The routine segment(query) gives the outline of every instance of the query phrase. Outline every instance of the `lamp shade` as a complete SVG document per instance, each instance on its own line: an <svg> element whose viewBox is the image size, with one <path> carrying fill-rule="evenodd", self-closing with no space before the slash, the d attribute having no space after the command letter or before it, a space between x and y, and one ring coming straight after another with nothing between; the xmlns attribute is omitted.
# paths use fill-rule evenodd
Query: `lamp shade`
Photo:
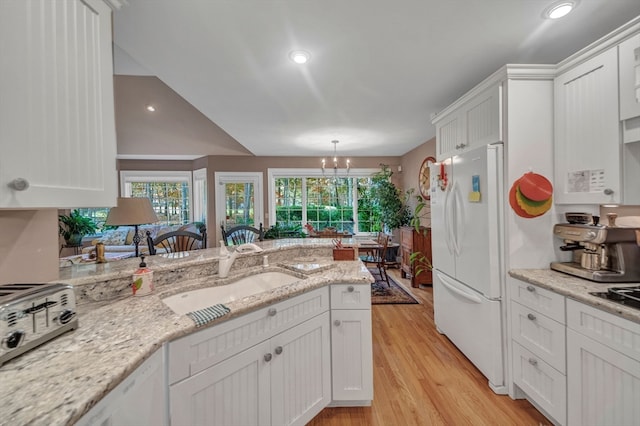
<svg viewBox="0 0 640 426"><path fill-rule="evenodd" d="M132 198L120 197L118 199L117 206L110 209L105 222L106 225L118 226L123 225L137 225L153 223L158 221L158 217L153 209L149 198L143 197L136 197Z"/></svg>

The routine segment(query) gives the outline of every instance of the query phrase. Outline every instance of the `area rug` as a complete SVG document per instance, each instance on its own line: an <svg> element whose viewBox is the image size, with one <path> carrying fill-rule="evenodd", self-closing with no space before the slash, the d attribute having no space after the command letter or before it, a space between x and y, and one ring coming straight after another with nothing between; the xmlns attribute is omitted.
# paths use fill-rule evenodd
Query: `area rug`
<svg viewBox="0 0 640 426"><path fill-rule="evenodd" d="M385 281L379 281L379 277L376 270L376 273L371 273L377 281L371 285L371 304L416 304L420 303L389 276L389 287Z"/></svg>

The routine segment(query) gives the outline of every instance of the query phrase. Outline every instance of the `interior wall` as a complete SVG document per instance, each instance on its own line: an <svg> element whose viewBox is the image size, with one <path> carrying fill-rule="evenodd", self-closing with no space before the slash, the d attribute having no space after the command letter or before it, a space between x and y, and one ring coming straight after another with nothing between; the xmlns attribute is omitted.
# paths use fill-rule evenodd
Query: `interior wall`
<svg viewBox="0 0 640 426"><path fill-rule="evenodd" d="M420 194L419 187L419 173L422 163L427 157L431 156L435 158L436 150L436 139L434 137L423 144L410 151L401 157L400 163L402 170L399 174L401 177L401 186L404 192L410 189L414 189L413 195L409 200L409 204L412 210L414 209L417 204L416 196ZM431 222L430 205L427 200L426 207L421 211L420 218L421 226L430 227Z"/></svg>
<svg viewBox="0 0 640 426"><path fill-rule="evenodd" d="M0 284L35 282L45 282L57 280L59 276L58 246L58 209L46 209L44 210L0 210L0 272Z"/></svg>

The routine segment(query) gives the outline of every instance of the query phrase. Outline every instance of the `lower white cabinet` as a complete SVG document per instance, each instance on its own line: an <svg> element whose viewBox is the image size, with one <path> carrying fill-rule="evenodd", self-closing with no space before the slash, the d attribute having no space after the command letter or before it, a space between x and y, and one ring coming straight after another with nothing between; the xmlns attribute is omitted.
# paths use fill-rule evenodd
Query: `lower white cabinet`
<svg viewBox="0 0 640 426"><path fill-rule="evenodd" d="M330 402L330 374L329 313L325 312L217 364L191 377L170 386L170 402L171 424L182 425L290 425L304 425L309 421Z"/></svg>
<svg viewBox="0 0 640 426"><path fill-rule="evenodd" d="M356 286L347 284L331 285L331 342L332 364L332 406L370 405L373 398L373 363L371 313L371 292L369 286Z"/></svg>
<svg viewBox="0 0 640 426"><path fill-rule="evenodd" d="M164 347L159 349L87 413L77 422L75 426L115 426L119 425L156 426L168 425L167 406L167 391L164 363Z"/></svg>
<svg viewBox="0 0 640 426"><path fill-rule="evenodd" d="M640 344L640 324L632 322L620 317L596 309L568 299L567 306L567 376L568 398L568 425L613 425L620 426L640 424Z"/></svg>

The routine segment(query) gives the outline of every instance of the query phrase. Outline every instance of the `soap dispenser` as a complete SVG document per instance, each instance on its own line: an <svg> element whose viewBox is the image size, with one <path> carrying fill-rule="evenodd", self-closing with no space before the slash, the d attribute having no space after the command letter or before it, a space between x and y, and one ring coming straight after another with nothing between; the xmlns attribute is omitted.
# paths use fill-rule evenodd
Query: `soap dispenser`
<svg viewBox="0 0 640 426"><path fill-rule="evenodd" d="M147 266L144 260L144 255L141 255L141 261L139 265L139 269L134 272L133 277L132 291L134 296L144 296L150 294L154 289L152 278L153 277L153 273Z"/></svg>

